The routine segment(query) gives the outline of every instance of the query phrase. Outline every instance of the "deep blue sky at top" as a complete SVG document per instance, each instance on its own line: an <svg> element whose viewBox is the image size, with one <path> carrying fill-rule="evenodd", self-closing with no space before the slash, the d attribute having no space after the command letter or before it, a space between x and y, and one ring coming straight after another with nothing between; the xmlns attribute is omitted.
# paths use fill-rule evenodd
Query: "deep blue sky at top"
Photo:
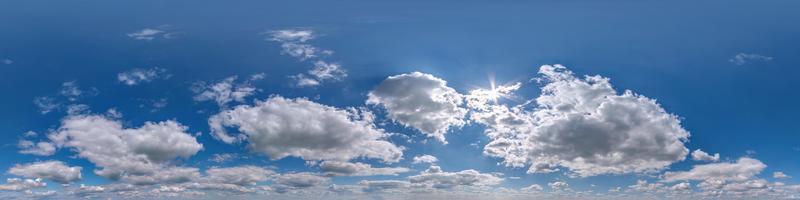
<svg viewBox="0 0 800 200"><path fill-rule="evenodd" d="M528 82L542 64L563 64L580 75L604 75L620 91L629 89L659 101L666 110L683 118L682 125L692 133L688 147L693 150L699 147L735 160L749 149L772 170L799 175L800 120L800 78L800 2L791 0L642 1L337 1L67 1L8 0L0 2L0 58L13 60L12 64L0 64L0 163L0 169L42 158L18 154L16 144L22 133L31 130L42 133L57 126L64 112L41 115L32 102L36 97L56 94L64 81L76 81L84 89L95 87L99 94L79 100L97 113L116 107L126 116L122 119L130 126L140 126L143 122L174 119L190 127L189 131L205 133L198 139L206 148L188 162L202 167L212 153L239 152L245 147L225 145L208 136L207 117L218 109L214 104L193 102L189 88L194 81L216 81L235 74L241 77L264 72L267 78L254 84L263 91L254 99L263 99L272 94L290 97L307 97L324 104L340 107L363 105L368 91L387 76L414 71L427 72L448 81L448 85L463 93L475 88L489 86L488 76L493 73L498 82L522 81L528 84L518 95L527 99L538 96L537 84ZM266 40L266 31L299 27L312 29L322 36L310 42L316 46L335 51L330 59L341 64L350 74L343 81L314 88L295 88L287 77L308 70L310 64L282 54L278 43ZM481 150L468 145L482 139L480 127L473 125L449 134L447 147L432 141L405 152L406 157L424 153L438 155L443 168L455 170L474 168L524 176L524 169L510 169L494 165L497 160L480 156ZM172 78L132 87L125 86L115 80L118 72L136 68L160 67L168 70ZM160 26L177 33L176 39L143 41L130 39L126 34L145 28ZM772 61L735 65L727 60L740 53L753 53L773 57ZM271 162L262 156L254 156L253 162L300 170L303 163L299 159ZM139 106L149 101L167 97L169 105L155 113ZM90 168L91 164L81 159L69 160L70 152L60 151L54 158ZM389 126L391 130L413 135L415 131ZM672 167L683 169L690 167L685 161Z"/></svg>

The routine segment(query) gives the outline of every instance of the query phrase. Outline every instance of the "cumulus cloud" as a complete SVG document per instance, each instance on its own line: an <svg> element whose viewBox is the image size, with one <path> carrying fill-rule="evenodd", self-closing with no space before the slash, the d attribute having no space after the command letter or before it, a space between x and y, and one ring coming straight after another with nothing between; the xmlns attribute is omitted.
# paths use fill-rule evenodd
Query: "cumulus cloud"
<svg viewBox="0 0 800 200"><path fill-rule="evenodd" d="M136 68L126 71L117 74L118 81L130 86L137 85L141 83L145 83L150 82L156 79L166 79L172 76L166 73L166 69L156 67L154 68L146 69Z"/></svg>
<svg viewBox="0 0 800 200"><path fill-rule="evenodd" d="M81 171L82 167L77 166L73 167L68 166L60 161L45 161L43 162L38 162L26 164L16 165L8 170L8 173L27 178L32 178L34 179L39 178L51 180L60 183L65 184L76 181L81 179Z"/></svg>
<svg viewBox="0 0 800 200"><path fill-rule="evenodd" d="M336 161L324 161L319 164L320 169L322 170L323 174L330 176L365 176L386 175L390 175L395 176L401 173L409 172L409 168L399 167L393 167L377 168L373 167L369 164L363 163L355 163Z"/></svg>
<svg viewBox="0 0 800 200"><path fill-rule="evenodd" d="M14 191L29 190L34 188L38 188L45 187L47 184L40 179L28 179L12 178L8 178L5 184L1 184L0 187L0 191L6 190L9 191Z"/></svg>
<svg viewBox="0 0 800 200"><path fill-rule="evenodd" d="M474 110L470 118L474 121L487 126L486 134L492 139L484 148L484 153L491 156L503 158L503 163L508 166L521 167L530 164L529 173L544 173L558 171L558 167L565 167L580 176L591 176L601 174L617 174L661 170L675 162L683 160L688 153L688 149L683 145L689 136L689 132L683 129L677 116L668 113L654 100L627 90L620 95L612 86L608 78L596 76L577 77L562 65L543 65L538 72L544 76L539 80L545 84L539 97L520 105L509 107L505 105L488 104L487 98L474 95L486 93L479 91L468 94L468 106ZM508 94L520 86L512 85L502 91L495 91L496 94ZM525 109L533 103L533 109Z"/></svg>
<svg viewBox="0 0 800 200"><path fill-rule="evenodd" d="M348 75L346 72L339 64L335 63L331 63L323 61L316 61L314 64L314 68L309 71L308 73L316 78L316 80L322 81L329 80L340 80Z"/></svg>
<svg viewBox="0 0 800 200"><path fill-rule="evenodd" d="M402 149L385 140L388 134L374 126L371 112L353 108L341 109L316 103L304 98L289 99L278 96L273 96L263 101L259 101L254 105L241 105L221 112L209 118L212 136L226 143L232 143L247 140L251 150L265 155L274 160L290 156L300 157L306 160L329 160L344 161L359 157L375 158L387 162L398 162L402 156ZM227 133L226 127L238 128L239 134L233 136Z"/></svg>
<svg viewBox="0 0 800 200"><path fill-rule="evenodd" d="M257 90L253 85L252 87L251 79L246 80L243 82L237 82L238 76L232 76L215 83L198 82L193 85L192 90L195 94L194 99L196 101L215 101L220 108L225 108L229 103L234 101L239 102L244 102L246 97L253 95Z"/></svg>
<svg viewBox="0 0 800 200"><path fill-rule="evenodd" d="M19 153L26 154L36 155L41 156L49 156L54 154L56 150L56 146L52 143L48 142L35 142L28 140L24 140L24 139L19 141L18 146L20 149Z"/></svg>
<svg viewBox="0 0 800 200"><path fill-rule="evenodd" d="M425 163L432 164L436 163L438 160L435 156L424 154L426 155L421 155L413 157L413 162L411 163L416 164Z"/></svg>
<svg viewBox="0 0 800 200"><path fill-rule="evenodd" d="M1 62L4 64L9 65L13 64L14 62L13 60L6 58L7 59L2 59L2 61L0 61Z"/></svg>
<svg viewBox="0 0 800 200"><path fill-rule="evenodd" d="M299 189L308 188L322 185L330 182L330 178L306 172L298 173L283 174L277 177L273 182L272 188L277 192L282 193L292 190Z"/></svg>
<svg viewBox="0 0 800 200"><path fill-rule="evenodd" d="M532 184L532 185L519 189L524 192L541 192L543 189L544 188L540 185L536 184Z"/></svg>
<svg viewBox="0 0 800 200"><path fill-rule="evenodd" d="M447 86L447 82L432 75L419 72L391 76L384 80L375 88L369 92L367 103L381 106L385 108L389 118L403 125L415 128L428 136L436 139L446 144L445 135L450 127L461 127L467 122L463 119L468 110L460 106L463 104L463 96L451 88Z"/></svg>
<svg viewBox="0 0 800 200"><path fill-rule="evenodd" d="M773 60L773 57L766 56L757 54L739 53L728 61L736 65L743 65L748 63L749 62L759 62L757 61L764 62L768 62Z"/></svg>
<svg viewBox="0 0 800 200"><path fill-rule="evenodd" d="M672 172L665 172L663 181L670 182L684 180L719 180L726 181L730 180L737 181L741 181L750 179L761 172L761 171L767 167L764 163L756 159L745 157L743 157L732 163L715 163L700 165L695 165L690 171Z"/></svg>
<svg viewBox="0 0 800 200"><path fill-rule="evenodd" d="M697 149L691 153L692 159L696 161L710 161L715 162L719 161L720 157L719 153L714 154L713 156L705 152L700 149Z"/></svg>
<svg viewBox="0 0 800 200"><path fill-rule="evenodd" d="M88 160L97 166L94 172L99 175L110 179L127 181L139 184L146 184L160 182L177 182L186 181L198 175L197 169L175 167L168 165L173 161L179 158L187 158L195 154L203 148L192 135L186 132L187 127L172 120L157 122L146 122L143 126L136 128L125 128L120 121L97 115L78 115L69 116L62 120L61 125L56 131L47 137L59 147L70 148L77 152L77 156Z"/></svg>
<svg viewBox="0 0 800 200"><path fill-rule="evenodd" d="M501 183L505 180L493 174L482 173L476 170L470 169L457 172L443 172L439 166L430 166L428 169L417 175L407 177L410 183L424 185L431 188L444 189L452 188L462 186L493 186Z"/></svg>
<svg viewBox="0 0 800 200"><path fill-rule="evenodd" d="M216 183L232 184L242 186L252 185L256 185L256 183L265 181L272 176L277 175L274 171L260 167L247 165L246 166L242 166L222 168L213 168L206 170L207 176L205 180L209 182Z"/></svg>
<svg viewBox="0 0 800 200"><path fill-rule="evenodd" d="M237 154L225 153L222 154L213 154L209 161L217 163L221 163L229 161L234 159L238 157L239 156Z"/></svg>

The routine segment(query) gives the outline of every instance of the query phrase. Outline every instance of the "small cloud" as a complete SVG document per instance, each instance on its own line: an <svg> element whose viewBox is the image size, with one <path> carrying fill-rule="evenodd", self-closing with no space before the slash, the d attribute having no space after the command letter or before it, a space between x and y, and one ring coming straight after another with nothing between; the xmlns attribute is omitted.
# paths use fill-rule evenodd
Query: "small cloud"
<svg viewBox="0 0 800 200"><path fill-rule="evenodd" d="M4 64L9 65L14 63L14 61L10 59L6 58L7 59L3 59L2 62Z"/></svg>
<svg viewBox="0 0 800 200"><path fill-rule="evenodd" d="M164 26L160 26L157 28L146 28L130 33L126 34L127 36L136 40L144 40L149 41L160 38L166 39L170 39L175 38L177 33L176 32L172 32L165 30L170 27L169 26L163 25Z"/></svg>
<svg viewBox="0 0 800 200"><path fill-rule="evenodd" d="M739 53L728 61L736 65L743 65L749 62L759 62L757 61L764 62L769 62L773 60L773 57L766 56L757 54Z"/></svg>
<svg viewBox="0 0 800 200"><path fill-rule="evenodd" d="M137 85L141 83L150 82L156 79L167 79L171 77L171 75L166 73L166 69L156 67L154 68L146 69L136 68L123 72L119 73L117 76L118 81L130 86Z"/></svg>
<svg viewBox="0 0 800 200"><path fill-rule="evenodd" d="M792 177L782 172L778 171L779 172L774 172L773 174L773 178L780 179L785 179L790 178Z"/></svg>

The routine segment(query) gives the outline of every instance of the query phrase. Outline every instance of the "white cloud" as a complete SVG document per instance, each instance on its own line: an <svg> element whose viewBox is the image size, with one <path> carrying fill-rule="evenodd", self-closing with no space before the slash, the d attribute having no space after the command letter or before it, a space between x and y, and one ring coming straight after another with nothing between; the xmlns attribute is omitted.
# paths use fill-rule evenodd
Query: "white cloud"
<svg viewBox="0 0 800 200"><path fill-rule="evenodd" d="M773 178L780 179L787 179L792 177L788 175L783 172L777 171L779 172L773 172Z"/></svg>
<svg viewBox="0 0 800 200"><path fill-rule="evenodd" d="M715 162L719 161L720 157L719 153L714 154L713 156L705 152L700 149L697 149L691 153L692 159L696 161L710 161Z"/></svg>
<svg viewBox="0 0 800 200"><path fill-rule="evenodd" d="M331 160L344 161L359 157L375 158L388 162L396 162L402 158L402 149L384 139L389 135L373 125L373 115L367 111L352 108L342 109L319 104L303 98L287 99L280 96L273 96L264 101L259 101L254 105L241 105L229 110L225 110L209 118L212 136L227 143L233 143L245 140L249 142L249 148L256 152L262 153L275 160L290 156L294 156L309 160ZM236 127L240 133L234 136L229 135L226 131L226 127Z"/></svg>
<svg viewBox="0 0 800 200"><path fill-rule="evenodd" d="M237 154L225 153L222 154L213 154L209 161L217 163L221 163L225 162L230 161L238 157L239 156Z"/></svg>
<svg viewBox="0 0 800 200"><path fill-rule="evenodd" d="M688 182L680 182L682 183L678 183L672 186L670 186L670 190L675 191L684 191L691 190L691 184Z"/></svg>
<svg viewBox="0 0 800 200"><path fill-rule="evenodd" d="M432 164L436 163L438 160L435 156L424 154L426 155L421 155L413 157L413 162L411 163L416 164L425 163Z"/></svg>
<svg viewBox="0 0 800 200"><path fill-rule="evenodd" d="M8 58L2 60L2 62L3 64L10 65L14 63L14 61L10 59L6 59Z"/></svg>
<svg viewBox="0 0 800 200"><path fill-rule="evenodd" d="M14 191L29 190L34 188L38 188L45 187L47 184L40 179L26 179L12 178L8 178L5 184L0 185L0 191L7 190Z"/></svg>
<svg viewBox="0 0 800 200"><path fill-rule="evenodd" d="M600 76L577 77L562 65L543 65L538 72L545 76L540 80L547 84L542 89L542 95L531 101L512 107L488 104L487 98L474 97L474 91L467 97L469 107L473 109L471 120L488 126L486 132L491 140L484 148L484 153L491 156L503 158L503 163L508 166L521 167L530 164L529 173L544 173L558 171L558 167L564 167L581 176L591 176L601 174L617 174L660 170L675 162L683 160L688 153L688 149L684 146L684 142L689 137L689 133L681 127L678 117L668 113L654 100L629 91L619 94L613 88L608 79ZM514 85L494 93L505 95L520 87ZM535 103L533 110L525 110L529 103Z"/></svg>
<svg viewBox="0 0 800 200"><path fill-rule="evenodd" d="M541 192L543 189L544 188L540 185L536 184L532 184L532 185L519 189L524 192Z"/></svg>
<svg viewBox="0 0 800 200"><path fill-rule="evenodd" d="M443 172L439 166L430 166L430 168L418 175L410 176L408 178L410 183L424 185L428 187L440 189L445 189L463 186L493 186L502 183L504 179L491 174L481 173L476 170L470 169L457 172Z"/></svg>
<svg viewBox="0 0 800 200"><path fill-rule="evenodd" d="M330 182L330 178L306 172L298 173L283 174L277 177L273 182L272 188L277 192L282 193L292 190L299 189L308 188L322 185Z"/></svg>
<svg viewBox="0 0 800 200"><path fill-rule="evenodd" d="M272 176L277 175L274 171L260 167L245 165L247 166L242 166L222 168L211 168L206 171L207 175L204 179L209 182L216 183L232 184L242 186L255 185L259 182L265 181Z"/></svg>
<svg viewBox="0 0 800 200"><path fill-rule="evenodd" d="M369 192L385 191L390 190L405 189L410 187L412 185L408 181L396 180L363 180L358 183L362 186L364 191Z"/></svg>
<svg viewBox="0 0 800 200"><path fill-rule="evenodd" d="M55 110L59 108L60 104L56 102L53 98L49 97L38 97L33 100L34 104L38 107L41 114L46 114Z"/></svg>
<svg viewBox="0 0 800 200"><path fill-rule="evenodd" d="M166 69L156 67L154 68L146 69L136 68L123 72L117 74L118 81L130 86L137 85L141 83L151 82L156 79L166 79L172 76L166 73Z"/></svg>
<svg viewBox="0 0 800 200"><path fill-rule="evenodd" d="M18 144L18 148L20 148L19 154L20 153L25 154L29 154L41 156L49 156L54 154L56 150L56 149L55 145L49 142L38 142L34 143L33 141L27 140L20 140Z"/></svg>
<svg viewBox="0 0 800 200"><path fill-rule="evenodd" d="M160 38L167 39L174 38L176 33L172 32L169 32L163 29L161 29L168 26L161 26L163 28L145 28L131 33L126 34L127 36L136 40L144 40L149 41Z"/></svg>
<svg viewBox="0 0 800 200"><path fill-rule="evenodd" d="M320 82L318 80L311 78L306 75L301 73L296 75L290 76L289 77L295 80L295 85L299 87L304 87L315 86L320 85Z"/></svg>
<svg viewBox="0 0 800 200"><path fill-rule="evenodd" d="M250 83L250 79L240 83L236 83L238 76L232 76L215 83L207 84L204 82L196 82L191 90L197 95L193 97L195 101L215 101L221 108L225 108L231 101L241 102L245 102L245 97L253 95L258 90Z"/></svg>
<svg viewBox="0 0 800 200"><path fill-rule="evenodd" d="M335 63L330 63L323 61L316 61L314 64L314 68L307 73L313 76L320 81L330 80L328 79L335 80L340 80L348 75L346 72L339 64Z"/></svg>
<svg viewBox="0 0 800 200"><path fill-rule="evenodd" d="M313 63L314 67L304 74L288 76L295 81L295 85L299 87L308 87L317 86L327 80L338 81L346 77L347 73L340 64L326 61L319 57L333 54L333 51L321 49L307 43L312 39L316 38L315 33L309 29L288 29L268 32L270 36L269 40L281 43L282 54L286 54L302 61L315 58L317 60Z"/></svg>
<svg viewBox="0 0 800 200"><path fill-rule="evenodd" d="M463 104L463 96L451 88L447 86L447 82L432 75L418 72L398 75L388 77L369 93L367 103L383 106L387 111L389 118L406 126L415 128L423 133L440 141L446 143L444 135L450 127L461 127L467 122L463 119L468 110L460 106Z"/></svg>
<svg viewBox="0 0 800 200"><path fill-rule="evenodd" d="M760 161L752 158L743 157L732 163L715 163L700 165L695 165L690 171L672 172L666 172L664 175L664 181L669 182L684 180L719 180L726 181L730 180L737 181L742 181L750 179L761 172L767 166Z"/></svg>
<svg viewBox="0 0 800 200"><path fill-rule="evenodd" d="M757 61L766 62L772 61L773 59L772 57L755 54L741 53L739 53L728 61L736 65L743 65L748 63L749 62L753 62Z"/></svg>
<svg viewBox="0 0 800 200"><path fill-rule="evenodd" d="M147 122L139 128L124 128L121 122L98 115L79 115L75 116L69 116L62 120L61 125L56 132L48 136L53 143L60 147L71 148L76 152L78 157L87 159L98 167L94 172L101 176L115 180L119 179L140 184L163 181L168 182L177 182L184 181L198 175L197 169L191 168L179 168L170 166L171 162L179 158L187 158L195 154L203 148L192 135L186 132L187 127L171 120L159 122Z"/></svg>
<svg viewBox="0 0 800 200"><path fill-rule="evenodd" d="M82 167L77 166L73 167L68 166L60 161L45 161L43 162L38 162L20 165L16 165L8 170L8 173L27 178L41 178L51 180L60 183L65 184L76 181L81 179L81 171Z"/></svg>
<svg viewBox="0 0 800 200"><path fill-rule="evenodd" d="M368 164L364 163L355 163L335 161L324 161L319 164L320 169L322 170L323 174L331 176L365 176L386 175L390 175L395 176L401 173L409 172L408 168L399 167L395 167L375 168Z"/></svg>
<svg viewBox="0 0 800 200"><path fill-rule="evenodd" d="M59 93L63 96L67 97L68 100L73 101L77 100L83 93L83 92L79 87L76 81L70 81L62 83L62 87Z"/></svg>
<svg viewBox="0 0 800 200"><path fill-rule="evenodd" d="M287 54L291 56L299 59L304 60L312 58L317 57L320 52L318 48L306 43L308 41L315 38L314 34L312 30L302 29L288 29L284 30L271 31L270 37L271 36L270 40L280 42L282 49L282 53Z"/></svg>
<svg viewBox="0 0 800 200"><path fill-rule="evenodd" d="M569 188L569 184L568 184L565 182L559 181L555 181L557 182L552 182L548 183L548 186L553 190L557 191L564 190Z"/></svg>

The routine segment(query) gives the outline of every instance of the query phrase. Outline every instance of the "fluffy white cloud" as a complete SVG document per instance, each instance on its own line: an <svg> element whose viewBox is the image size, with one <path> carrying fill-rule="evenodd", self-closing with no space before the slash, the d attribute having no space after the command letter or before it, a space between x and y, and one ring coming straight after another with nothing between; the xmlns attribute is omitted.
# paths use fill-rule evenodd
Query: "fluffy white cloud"
<svg viewBox="0 0 800 200"><path fill-rule="evenodd" d="M726 181L730 180L735 181L742 181L750 179L761 172L761 171L767 167L764 163L756 159L746 157L742 157L733 163L715 163L700 165L695 165L690 171L674 172L666 172L664 175L664 181L669 182L684 180L719 180Z"/></svg>
<svg viewBox="0 0 800 200"><path fill-rule="evenodd" d="M178 182L185 181L199 175L197 169L172 167L168 164L178 158L187 158L195 154L203 148L192 135L186 132L187 127L171 120L159 122L147 122L139 128L124 128L121 122L98 115L78 115L69 116L62 120L61 126L52 134L48 136L53 143L60 147L71 148L76 152L78 157L85 158L97 166L95 173L101 176L113 179L119 179L140 184L154 183L163 181L170 182Z"/></svg>
<svg viewBox="0 0 800 200"><path fill-rule="evenodd" d="M749 62L757 61L768 62L772 60L773 60L773 58L768 56L765 56L757 54L739 53L728 61L736 65L743 65Z"/></svg>
<svg viewBox="0 0 800 200"><path fill-rule="evenodd" d="M385 140L387 134L373 125L373 115L367 111L355 109L340 109L316 103L303 98L289 99L278 96L273 96L264 101L259 101L254 105L241 105L229 110L225 110L209 118L212 135L216 138L227 143L232 143L244 140L248 141L250 149L256 152L262 153L273 159L279 159L289 156L294 156L309 160L331 160L344 161L359 157L375 158L388 162L396 162L402 158L402 149ZM233 136L229 135L226 131L226 127L237 127L240 134Z"/></svg>
<svg viewBox="0 0 800 200"><path fill-rule="evenodd" d="M254 185L259 182L267 181L271 176L277 175L274 171L260 167L252 166L246 165L248 166L242 166L222 168L213 168L206 170L207 175L205 178L206 181L216 183L221 183L239 185L239 186Z"/></svg>
<svg viewBox="0 0 800 200"><path fill-rule="evenodd" d="M413 164L427 163L432 164L436 163L438 160L435 156L424 154L426 155L422 155L413 157Z"/></svg>
<svg viewBox="0 0 800 200"><path fill-rule="evenodd" d="M295 85L300 87L315 86L320 85L320 82L317 80L310 77L306 75L301 73L302 74L299 74L291 76L289 77L295 80Z"/></svg>
<svg viewBox="0 0 800 200"><path fill-rule="evenodd" d="M391 76L384 80L375 88L369 92L367 103L383 106L387 111L389 118L406 126L412 127L417 129L423 133L440 141L446 143L444 135L450 127L462 127L465 123L464 117L468 110L460 106L463 104L463 96L451 88L447 86L447 82L432 75L419 72Z"/></svg>
<svg viewBox="0 0 800 200"><path fill-rule="evenodd" d="M27 190L35 188L38 188L45 187L47 184L40 179L28 179L12 178L8 178L5 184L0 185L0 191L5 190L16 191Z"/></svg>
<svg viewBox="0 0 800 200"><path fill-rule="evenodd" d="M193 85L192 91L197 94L193 97L195 101L214 101L222 108L227 107L227 104L233 101L240 102L245 102L245 97L253 95L258 90L251 84L252 78L240 83L236 83L238 76L232 76L215 83L206 84L205 82L198 82Z"/></svg>
<svg viewBox="0 0 800 200"><path fill-rule="evenodd" d="M68 166L60 161L46 161L42 162L38 162L26 164L16 165L8 170L8 173L19 176L36 179L37 178L48 179L60 183L65 184L76 181L81 179L81 171L82 167L77 166L73 167Z"/></svg>
<svg viewBox="0 0 800 200"><path fill-rule="evenodd" d="M117 74L118 81L130 86L153 81L153 80L161 78L166 79L172 75L166 74L166 69L155 67L155 68L145 69L137 68L133 69L123 72Z"/></svg>
<svg viewBox="0 0 800 200"><path fill-rule="evenodd" d="M512 107L503 105L489 104L486 91L471 92L468 96L468 106L474 110L471 119L488 127L486 131L491 140L484 148L484 154L502 158L507 166L521 167L530 164L529 173L543 173L557 171L559 166L564 167L581 176L591 176L601 174L616 174L651 171L663 169L673 163L684 159L688 152L683 142L689 137L689 133L681 127L678 117L668 113L654 100L628 91L618 94L607 78L596 76L577 77L562 65L543 65L538 72L545 77L539 80L547 84L542 88L542 94L534 100ZM512 85L500 91L494 91L492 96L507 95L520 86ZM531 102L536 104L532 110L526 109Z"/></svg>
<svg viewBox="0 0 800 200"><path fill-rule="evenodd" d="M715 162L719 161L720 157L719 153L714 154L713 156L705 152L700 149L697 149L691 153L692 159L696 161L710 161Z"/></svg>
<svg viewBox="0 0 800 200"><path fill-rule="evenodd" d="M504 179L491 174L481 173L479 171L470 169L457 172L443 172L439 166L432 166L418 175L410 176L408 178L411 183L439 189L445 189L463 186L493 186L502 183Z"/></svg>
<svg viewBox="0 0 800 200"><path fill-rule="evenodd" d="M56 148L54 144L49 142L38 142L34 143L33 141L23 139L19 141L18 146L20 149L19 153L25 154L29 154L43 156L49 156L54 154L56 150Z"/></svg>
<svg viewBox="0 0 800 200"><path fill-rule="evenodd" d="M318 165L322 171L325 175L334 176L363 176L386 175L391 175L395 176L401 173L409 172L408 168L399 167L395 167L375 168L368 164L364 163L355 163L335 161L324 161Z"/></svg>
<svg viewBox="0 0 800 200"><path fill-rule="evenodd" d="M790 178L792 177L788 175L783 172L777 171L779 172L773 172L773 178L780 179L785 179Z"/></svg>

